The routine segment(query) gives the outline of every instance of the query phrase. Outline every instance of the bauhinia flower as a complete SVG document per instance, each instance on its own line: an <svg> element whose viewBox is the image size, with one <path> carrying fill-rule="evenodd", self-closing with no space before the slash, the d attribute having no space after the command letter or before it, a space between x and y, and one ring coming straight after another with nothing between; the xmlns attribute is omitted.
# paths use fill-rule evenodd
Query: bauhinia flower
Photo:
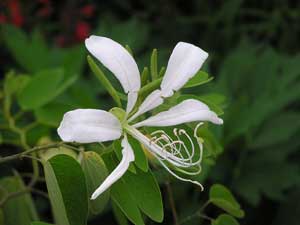
<svg viewBox="0 0 300 225"><path fill-rule="evenodd" d="M198 146L197 147L184 129L174 129L174 141L164 130L158 130L150 134L144 134L138 129L142 127L160 127L173 126L185 123L198 121L200 122L207 121L217 124L222 124L223 120L218 117L207 105L200 101L193 99L185 100L166 111L161 112L145 120L139 121L138 117L147 112L154 109L163 104L165 98L170 97L177 91L186 84L187 81L194 76L207 58L208 54L200 48L188 43L179 42L174 49L168 62L167 68L159 89L155 90L151 93L145 99L136 111L133 110L137 101L139 91L141 87L141 83L139 70L134 58L130 55L126 49L116 42L106 37L95 36L91 36L85 40L85 44L89 52L117 77L127 96L127 106L125 110L118 108L113 108L108 112L103 110L91 109L79 109L67 112L64 116L62 121L58 129L58 133L62 140L67 142L88 143L111 141L122 138L121 144L122 148L122 158L119 164L94 192L90 199L95 199L106 190L124 174L135 159L134 152L128 141L127 136L129 135L138 140L172 175L181 180L191 182L197 184L202 187L199 182L181 177L174 172L170 167L171 166L186 174L191 175L199 173L201 169L200 165L202 157L202 139L197 136L197 130L201 123L196 126L194 133ZM199 150L199 153L195 160L195 149ZM190 142L188 145L182 140L183 137ZM192 167L198 168L197 171L191 172Z"/></svg>

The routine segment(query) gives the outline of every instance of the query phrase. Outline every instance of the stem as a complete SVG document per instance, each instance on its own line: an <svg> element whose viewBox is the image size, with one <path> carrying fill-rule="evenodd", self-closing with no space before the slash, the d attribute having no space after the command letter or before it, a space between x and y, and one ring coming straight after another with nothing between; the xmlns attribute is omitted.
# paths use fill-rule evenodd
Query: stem
<svg viewBox="0 0 300 225"><path fill-rule="evenodd" d="M173 214L174 225L179 225L178 216L176 208L175 203L173 196L173 192L171 186L169 182L166 182L167 191L170 205L171 206L172 216Z"/></svg>
<svg viewBox="0 0 300 225"><path fill-rule="evenodd" d="M30 192L40 195L46 198L49 198L47 193L44 192L34 188L30 187L27 187L22 190L15 192L10 193L6 195L1 199L0 204L0 208L1 208L11 199L27 193Z"/></svg>
<svg viewBox="0 0 300 225"><path fill-rule="evenodd" d="M23 152L8 156L0 158L0 164L3 163L5 163L13 160L20 159L24 156L30 154L35 153L41 150L49 149L50 148L54 148L62 146L65 146L69 148L69 147L73 149L74 148L73 146L69 146L65 144L63 143L65 142L57 142L59 143L54 143L42 146L37 146L33 148L27 150Z"/></svg>
<svg viewBox="0 0 300 225"><path fill-rule="evenodd" d="M211 202L209 200L205 202L201 208L197 210L194 214L188 216L181 221L180 224L183 224L191 220L196 217L198 217L212 221L214 219L210 217L206 215L205 215L202 213L204 210Z"/></svg>
<svg viewBox="0 0 300 225"><path fill-rule="evenodd" d="M17 197L30 191L30 188L24 188L26 189L15 192L10 193L6 195L1 199L0 204L0 208L2 208L5 204L6 202L12 198Z"/></svg>

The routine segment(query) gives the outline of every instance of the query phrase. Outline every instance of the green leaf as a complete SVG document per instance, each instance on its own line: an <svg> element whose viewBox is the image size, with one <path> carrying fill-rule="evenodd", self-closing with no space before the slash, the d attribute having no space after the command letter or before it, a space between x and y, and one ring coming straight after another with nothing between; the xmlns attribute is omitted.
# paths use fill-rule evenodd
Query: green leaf
<svg viewBox="0 0 300 225"><path fill-rule="evenodd" d="M198 129L198 136L205 140L203 144L205 150L204 153L204 157L210 157L217 158L223 151L223 147L220 142L210 130L205 126L203 126Z"/></svg>
<svg viewBox="0 0 300 225"><path fill-rule="evenodd" d="M117 205L113 202L112 203L112 208L115 218L117 221L119 225L129 225L128 221L125 215L124 214Z"/></svg>
<svg viewBox="0 0 300 225"><path fill-rule="evenodd" d="M30 54L30 59L31 59L33 63L33 68L30 70L33 72L37 72L43 69L45 69L49 67L50 65L50 56L49 51L47 47L47 45L41 33L40 33L37 29L33 31L31 35L31 43L28 47L27 51L30 51L31 55Z"/></svg>
<svg viewBox="0 0 300 225"><path fill-rule="evenodd" d="M239 204L231 193L225 186L219 184L215 184L210 188L209 197L209 201L213 203L215 205L221 208L232 215L236 217L240 218L244 217L244 211L241 209Z"/></svg>
<svg viewBox="0 0 300 225"><path fill-rule="evenodd" d="M115 183L111 186L111 197L115 204L117 205L130 221L136 225L144 225L144 222L140 211L134 199L134 197L130 191L130 189L122 177ZM107 166L110 171L114 171L113 170L117 165L117 161L115 157L114 158L111 154L104 158Z"/></svg>
<svg viewBox="0 0 300 225"><path fill-rule="evenodd" d="M118 106L118 107L122 107L122 105L119 97L117 92L110 82L106 77L105 75L95 62L91 56L87 56L87 60L90 67L93 72L94 73L101 83L106 89Z"/></svg>
<svg viewBox="0 0 300 225"><path fill-rule="evenodd" d="M25 193L27 194L22 194L17 197L11 199L6 202L3 208L3 213L5 225L10 225L29 224L33 220L37 220L38 218L32 199L29 193ZM0 194L1 198L2 199L6 193L7 194L24 190L25 186L23 182L20 177L17 175L13 177L5 177L0 180L0 184L6 191L1 190Z"/></svg>
<svg viewBox="0 0 300 225"><path fill-rule="evenodd" d="M184 88L189 88L199 86L209 82L214 79L212 78L214 77L209 77L209 76L206 72L202 71L198 71L195 76L192 77L184 86Z"/></svg>
<svg viewBox="0 0 300 225"><path fill-rule="evenodd" d="M150 69L151 73L152 81L155 81L158 77L158 73L157 58L157 49L153 49L151 56L150 63Z"/></svg>
<svg viewBox="0 0 300 225"><path fill-rule="evenodd" d="M62 147L55 148L51 148L43 150L38 152L39 157L46 161L55 156L61 154L67 155L75 159L77 159L78 155L74 150L61 146ZM39 142L43 143L43 141L48 144L52 142L46 139L40 139Z"/></svg>
<svg viewBox="0 0 300 225"><path fill-rule="evenodd" d="M49 51L45 42L40 32L36 29L31 35L31 37L24 32L20 29L11 25L6 24L2 26L3 39L8 49L14 58L23 68L29 72L37 72L50 66L49 55Z"/></svg>
<svg viewBox="0 0 300 225"><path fill-rule="evenodd" d="M89 151L83 153L83 157L81 162L82 168L86 178L86 183L87 187L88 197L89 199L92 194L99 186L105 179L108 175L108 171L104 162L100 156L95 152ZM110 196L110 194L109 190L101 194L97 199L93 200L89 200L89 209L91 214L98 214L102 212L107 204Z"/></svg>
<svg viewBox="0 0 300 225"><path fill-rule="evenodd" d="M134 164L139 168L145 172L147 172L149 167L148 165L148 161L143 149L140 143L135 139L130 136L128 136L128 140L134 152L135 158Z"/></svg>
<svg viewBox="0 0 300 225"><path fill-rule="evenodd" d="M51 224L39 221L35 221L30 224L32 225L54 225L52 224Z"/></svg>
<svg viewBox="0 0 300 225"><path fill-rule="evenodd" d="M12 97L19 94L23 88L29 82L30 78L29 76L25 75L15 75L15 73L14 72L10 72L6 74L4 81L4 93L6 97L4 99L4 108L9 110L12 104Z"/></svg>
<svg viewBox="0 0 300 225"><path fill-rule="evenodd" d="M239 222L233 217L227 214L223 214L219 215L217 219L212 221L211 224L212 225L239 225Z"/></svg>
<svg viewBox="0 0 300 225"><path fill-rule="evenodd" d="M6 95L10 95L10 96L14 94L18 94L23 88L29 82L30 78L28 75L16 75L12 72L10 72L6 74L4 84L4 91Z"/></svg>
<svg viewBox="0 0 300 225"><path fill-rule="evenodd" d="M23 89L18 96L19 103L23 109L35 109L44 105L50 101L54 98L60 93L59 90L64 75L63 70L59 69L50 69L52 70L47 70L39 72L34 76L32 78Z"/></svg>
<svg viewBox="0 0 300 225"><path fill-rule="evenodd" d="M210 110L214 111L217 115L223 115L224 113L224 112L220 105L216 102L215 101L214 97L213 97L210 95L201 95L197 98L201 101L205 103L209 106Z"/></svg>
<svg viewBox="0 0 300 225"><path fill-rule="evenodd" d="M162 222L164 217L163 208L162 198L159 186L154 176L151 171L145 172L142 171L137 168L137 173L135 174L126 173L124 176L124 179L128 186L130 191L134 197L135 200L139 208L148 216L153 220L157 222Z"/></svg>
<svg viewBox="0 0 300 225"><path fill-rule="evenodd" d="M53 157L49 160L44 163L45 178L50 200L52 207L55 219L57 224L72 225L86 225L88 212L88 205L86 185L85 181L85 177L80 165L76 160L71 157L66 155L61 154Z"/></svg>
<svg viewBox="0 0 300 225"><path fill-rule="evenodd" d="M65 70L66 74L74 75L75 74L80 74L82 71L85 64L85 47L84 49L83 45L79 45L66 49L64 49L64 55L62 61L62 65L60 61L58 65L59 66L63 66L64 70Z"/></svg>
<svg viewBox="0 0 300 225"><path fill-rule="evenodd" d="M63 117L64 113L73 109L73 107L72 106L56 102L52 102L50 103L45 105L41 107L34 110L34 113L37 120L39 122L42 124L55 127L58 127Z"/></svg>
<svg viewBox="0 0 300 225"><path fill-rule="evenodd" d="M2 29L3 37L5 43L10 52L13 56L17 62L19 64L29 72L35 72L39 70L41 68L38 62L39 58L36 58L35 54L34 53L33 48L31 48L31 43L29 39L25 33L20 29L11 25L2 25Z"/></svg>

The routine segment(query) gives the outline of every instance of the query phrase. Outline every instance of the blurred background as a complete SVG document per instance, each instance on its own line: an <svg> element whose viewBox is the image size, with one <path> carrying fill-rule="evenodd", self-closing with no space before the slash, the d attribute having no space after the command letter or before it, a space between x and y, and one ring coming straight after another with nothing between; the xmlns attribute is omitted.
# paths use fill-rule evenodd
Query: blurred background
<svg viewBox="0 0 300 225"><path fill-rule="evenodd" d="M215 77L213 81L194 90L194 94L212 92L217 96L225 95L218 99L218 104L222 105L225 123L222 129L216 128L215 132L219 141L212 146L217 156L216 162L206 171L204 186L208 187L213 183L221 183L227 186L235 195L245 211L245 218L241 220L241 224L269 225L298 225L300 210L300 153L300 54L300 1L266 0L189 1L171 0L160 1L134 0L87 1L73 0L59 1L51 0L1 0L0 5L0 21L1 27L0 76L3 82L4 74L12 70L17 73L28 74L35 73L44 68L62 66L80 76L71 86L61 87L64 92L59 93L60 97L34 113L38 121L45 125L36 128L29 136L29 143L35 143L43 134L53 133L64 112L75 107L86 107L108 109L113 105L104 88L100 86L87 67L86 58L87 53L83 46L84 39L91 34L107 36L125 45L130 45L141 71L148 64L152 49L157 47L160 67L166 65L170 52L178 41L190 42L206 50L210 55L203 69ZM173 187L174 199L179 217L183 218L193 212L199 202L197 197L186 196L190 185L180 184ZM115 224L112 214L109 209L90 224ZM1 155L15 150L10 141L14 139L7 134L1 133L7 142L1 145ZM44 199L37 197L40 212L46 219L51 217L49 206ZM165 224L173 224L171 209L167 200L165 204ZM15 164L16 167L26 170L26 164ZM7 165L0 173L4 174L11 168ZM206 213L214 215L214 209L208 208ZM201 224L195 219L186 224ZM204 199L207 193L202 192L200 197Z"/></svg>

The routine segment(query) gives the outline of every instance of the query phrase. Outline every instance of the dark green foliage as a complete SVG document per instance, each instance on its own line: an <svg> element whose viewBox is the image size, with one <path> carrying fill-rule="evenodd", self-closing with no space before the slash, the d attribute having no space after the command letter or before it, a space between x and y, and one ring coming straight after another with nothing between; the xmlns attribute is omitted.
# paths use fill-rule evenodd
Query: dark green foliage
<svg viewBox="0 0 300 225"><path fill-rule="evenodd" d="M45 177L51 203L54 214L55 219L58 224L75 225L85 225L87 221L88 210L87 191L86 183L84 174L79 164L76 160L71 157L66 155L61 154L53 157L44 163Z"/></svg>
<svg viewBox="0 0 300 225"><path fill-rule="evenodd" d="M199 99L224 118L224 126L218 128L205 124L197 131L204 142L204 155L201 174L195 178L205 186L205 191L201 192L192 185L172 179L139 144L129 138L137 159L131 164L129 172L106 193L94 202L89 201L90 211L89 224L114 224L111 211L120 225L128 225L130 220L136 224L156 224L164 217L163 224L174 224L173 214L165 184L171 182L174 200L179 220L190 216L201 207L210 196L213 200L204 212L213 219L204 219L197 215L184 224L237 225L237 221L232 216L241 217L246 212L241 224L271 225L297 225L299 218L299 178L300 114L299 110L300 94L299 18L299 4L291 1L251 1L233 0L221 2L191 1L184 3L180 1L121 1L113 0L106 3L88 1L96 7L95 17L83 19L94 26L93 34L107 36L127 47L138 62L140 71L145 67L142 77L143 86L139 102L150 92L159 87L164 70L160 66L166 66L171 50L179 40L190 42L208 51L210 55L208 61L193 79L189 81L182 92L169 99L158 111L164 110L187 98ZM54 0L53 13L47 20L27 15L26 21L32 21L24 27L31 32L23 31L10 25L1 25L1 71L7 75L0 82L0 134L1 156L23 151L22 140L32 147L36 145L58 139L56 130L64 113L75 108L99 108L107 110L116 105L112 100L124 105L126 98L119 84L110 72L97 63L92 68L101 68L100 84L87 68L85 51L83 45L64 48L55 47L53 41L62 33L73 34L61 24L60 13L75 20L66 24L70 30L81 16L67 13L73 12L76 4L81 6L84 2L60 3ZM76 191L64 193L72 199L69 210L76 214L70 217L75 224L84 223L87 216L88 197L107 175L106 166L110 172L121 157L120 144L113 152L109 142L106 146L88 145L85 149L95 152L85 152L93 157L81 158L81 168L75 160L70 158L62 160L75 170L67 171L64 165L47 162L47 166L59 167L62 188L57 188L57 193L68 188L70 183L79 183L76 187L86 193L86 198L82 199ZM37 194L25 194L8 202L0 211L0 224L11 225L46 225L47 223L31 221L52 221L49 202ZM25 174L32 169L26 159L0 168L1 179L0 184L10 191L17 191L31 181L25 176L10 176L13 168ZM24 131L25 136L8 128L8 110L18 127ZM39 8L41 4L22 3L24 15L33 9ZM35 187L47 191L42 182ZM215 186L211 183L222 183L228 187ZM81 181L86 179L86 192ZM149 60L153 47L157 49ZM52 193L50 197L51 203L56 197ZM37 218L35 208L42 217ZM162 191L161 197L156 178ZM63 178L67 174L74 179ZM185 130L195 125L190 123ZM46 177L47 185L52 182ZM5 7L4 16L9 11ZM152 78L160 78L151 83ZM107 203L109 196L113 201ZM96 152L106 154L99 156ZM57 154L58 148L52 154Z"/></svg>

